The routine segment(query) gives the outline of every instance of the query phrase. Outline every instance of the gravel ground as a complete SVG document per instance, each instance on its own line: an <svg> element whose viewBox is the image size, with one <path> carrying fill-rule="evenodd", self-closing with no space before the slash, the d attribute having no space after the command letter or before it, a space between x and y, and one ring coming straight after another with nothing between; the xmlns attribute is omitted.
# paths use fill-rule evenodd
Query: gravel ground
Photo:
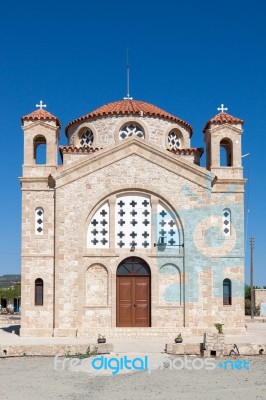
<svg viewBox="0 0 266 400"><path fill-rule="evenodd" d="M61 399L67 400L88 399L129 400L133 399L150 400L158 399L163 400L190 400L194 399L207 400L225 400L246 399L251 400L266 399L266 357L244 357L250 364L250 371L244 370L224 370L218 367L212 370L171 370L167 368L160 370L152 371L151 376L146 372L134 372L127 374L120 374L113 376L92 376L82 372L64 371L60 370L56 371L53 368L54 359L49 357L26 357L22 358L12 358L0 359L0 399L6 400Z"/></svg>

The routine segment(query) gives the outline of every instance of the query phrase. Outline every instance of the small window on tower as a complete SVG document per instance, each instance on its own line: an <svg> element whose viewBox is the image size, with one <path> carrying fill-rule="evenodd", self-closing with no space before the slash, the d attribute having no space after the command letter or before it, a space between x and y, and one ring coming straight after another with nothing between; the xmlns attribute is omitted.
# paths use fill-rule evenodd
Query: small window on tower
<svg viewBox="0 0 266 400"><path fill-rule="evenodd" d="M35 280L35 306L42 306L43 304L43 280L39 278Z"/></svg>
<svg viewBox="0 0 266 400"><path fill-rule="evenodd" d="M46 140L44 136L38 135L38 136L34 138L34 144L33 148L34 154L34 158L35 164L39 165L43 165L46 164L46 150L47 145L46 144Z"/></svg>
<svg viewBox="0 0 266 400"><path fill-rule="evenodd" d="M229 167L233 166L232 151L232 146L233 148L232 142L230 139L226 138L224 139L222 139L220 143L220 166L225 167Z"/></svg>
<svg viewBox="0 0 266 400"><path fill-rule="evenodd" d="M86 129L88 130L84 131L80 137L79 144L80 142L80 147L90 148L92 147L94 138L93 133L90 129Z"/></svg>
<svg viewBox="0 0 266 400"><path fill-rule="evenodd" d="M168 135L168 145L171 151L172 150L176 150L181 148L181 140L180 136L176 131L172 130Z"/></svg>
<svg viewBox="0 0 266 400"><path fill-rule="evenodd" d="M44 221L44 212L43 208L39 207L35 209L35 234L38 235L43 235Z"/></svg>
<svg viewBox="0 0 266 400"><path fill-rule="evenodd" d="M223 284L223 305L232 305L232 289L231 280L229 279L224 279Z"/></svg>
<svg viewBox="0 0 266 400"><path fill-rule="evenodd" d="M227 208L223 210L223 232L225 236L230 236L231 232L231 211Z"/></svg>

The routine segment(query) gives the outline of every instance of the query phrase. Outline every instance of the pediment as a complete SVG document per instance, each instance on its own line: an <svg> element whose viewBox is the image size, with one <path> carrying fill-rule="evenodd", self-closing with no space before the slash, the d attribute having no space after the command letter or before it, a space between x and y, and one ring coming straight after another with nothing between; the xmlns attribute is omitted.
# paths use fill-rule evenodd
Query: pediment
<svg viewBox="0 0 266 400"><path fill-rule="evenodd" d="M25 124L22 126L22 130L24 131L31 130L35 128L39 128L40 126L46 128L44 129L49 129L53 131L56 131L58 128L59 127L55 125L54 122L50 123L51 122L46 122L42 120L36 120L32 121L27 121L27 124Z"/></svg>
<svg viewBox="0 0 266 400"><path fill-rule="evenodd" d="M225 132L241 134L243 131L241 124L234 125L227 123L223 123L225 124L216 124L207 130L206 131L206 132L210 132L211 134L222 131Z"/></svg>
<svg viewBox="0 0 266 400"><path fill-rule="evenodd" d="M131 138L106 149L102 149L85 155L80 155L80 159L71 163L70 165L62 166L53 176L56 182L56 187L60 187L90 174L100 169L105 169L110 165L135 156L139 157L149 163L162 167L162 175L164 169L193 182L205 188L210 188L215 176L204 168L198 166L186 160L182 157L166 150L162 150L154 147L140 139L136 138Z"/></svg>

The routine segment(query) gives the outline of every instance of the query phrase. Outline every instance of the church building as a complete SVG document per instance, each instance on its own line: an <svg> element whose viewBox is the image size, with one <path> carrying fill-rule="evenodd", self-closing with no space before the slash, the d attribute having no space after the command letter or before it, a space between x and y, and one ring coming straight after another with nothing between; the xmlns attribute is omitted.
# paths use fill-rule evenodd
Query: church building
<svg viewBox="0 0 266 400"><path fill-rule="evenodd" d="M92 339L101 334L109 338L174 337L181 332L183 337L213 331L215 323L224 324L224 333L240 334L244 332L244 186L241 150L242 120L227 113L223 105L215 116L206 123L203 130L204 148L191 147L193 130L190 124L154 105L128 98L107 104L68 123L65 129L68 145L59 146L61 130L60 120L45 109L41 101L38 109L22 118L24 138L24 154L23 173L20 179L22 191L22 277L21 336L86 337ZM45 148L45 161L39 159L39 149ZM206 166L201 165L201 157L205 150Z"/></svg>

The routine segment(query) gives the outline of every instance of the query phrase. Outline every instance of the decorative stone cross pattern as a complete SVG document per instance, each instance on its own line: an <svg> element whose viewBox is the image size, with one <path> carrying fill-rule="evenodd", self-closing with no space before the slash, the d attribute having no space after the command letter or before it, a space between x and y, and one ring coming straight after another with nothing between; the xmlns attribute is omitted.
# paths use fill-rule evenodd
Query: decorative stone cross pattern
<svg viewBox="0 0 266 400"><path fill-rule="evenodd" d="M90 223L88 231L88 248L109 248L109 206L107 202L106 202L97 210L93 217Z"/></svg>
<svg viewBox="0 0 266 400"><path fill-rule="evenodd" d="M133 247L138 248L151 248L151 243L145 239L151 236L151 206L149 197L141 194L134 195L129 195L121 196L116 203L116 216L115 225L116 223L115 234L117 239L116 243L116 247L121 248L129 248Z"/></svg>
<svg viewBox="0 0 266 400"><path fill-rule="evenodd" d="M217 110L222 112L223 114L224 111L228 111L228 108L225 107L224 104L221 104L221 106L217 108Z"/></svg>
<svg viewBox="0 0 266 400"><path fill-rule="evenodd" d="M47 105L43 104L43 102L41 99L40 104L36 104L36 106L38 109L39 107L41 111L42 109L47 107Z"/></svg>

